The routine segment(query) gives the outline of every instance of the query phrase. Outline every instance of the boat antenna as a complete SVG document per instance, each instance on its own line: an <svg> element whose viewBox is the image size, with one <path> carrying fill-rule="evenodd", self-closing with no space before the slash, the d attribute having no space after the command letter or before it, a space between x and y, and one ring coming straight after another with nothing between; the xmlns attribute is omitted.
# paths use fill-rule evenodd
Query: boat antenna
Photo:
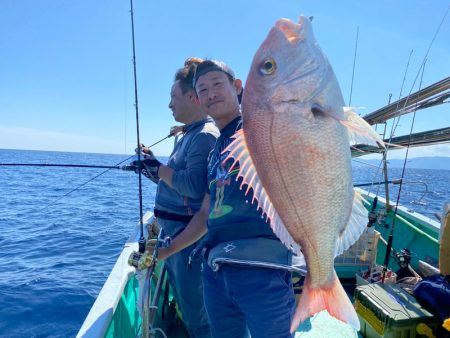
<svg viewBox="0 0 450 338"><path fill-rule="evenodd" d="M359 26L357 26L356 38L354 55L353 64L352 74L350 91L349 104L347 105L351 106L352 97L352 93L353 87L354 77L356 61L357 52L358 42L359 30Z"/></svg>
<svg viewBox="0 0 450 338"><path fill-rule="evenodd" d="M133 62L134 84L135 109L136 121L137 148L137 157L138 163L140 163L141 157L141 148L139 128L139 120L138 101L137 78L136 62L135 43L134 21L133 8L133 0L130 0L131 27L132 29L132 42ZM145 243L143 221L143 215L142 192L142 175L141 170L138 170L139 201L140 223L139 252L143 253L145 250Z"/></svg>

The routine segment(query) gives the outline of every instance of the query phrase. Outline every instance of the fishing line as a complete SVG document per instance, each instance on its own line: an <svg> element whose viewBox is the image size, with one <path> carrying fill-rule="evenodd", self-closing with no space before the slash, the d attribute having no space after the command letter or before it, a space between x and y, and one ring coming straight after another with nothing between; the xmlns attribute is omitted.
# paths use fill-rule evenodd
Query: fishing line
<svg viewBox="0 0 450 338"><path fill-rule="evenodd" d="M357 52L358 41L359 31L359 26L357 26L356 40L355 45L355 49L353 62L353 66L351 82L350 95L349 100L349 104L347 105L351 106L352 95L354 78L355 68Z"/></svg>
<svg viewBox="0 0 450 338"><path fill-rule="evenodd" d="M391 140L394 134L396 128L400 120L401 116L396 117L396 114L398 114L400 102L401 97L402 97L403 90L406 80L406 76L409 68L411 57L413 53L413 50L411 50L408 58L407 65L405 70L403 79L399 94L399 96L395 110L394 117L392 123L390 135L388 144L389 143L391 143ZM406 100L407 102L409 98L410 92ZM406 105L405 101L405 106L404 104L403 109ZM396 123L396 119L397 117L397 121ZM386 151L387 153L387 148Z"/></svg>
<svg viewBox="0 0 450 338"><path fill-rule="evenodd" d="M108 169L95 176L63 195L51 202L38 211L42 211L53 205L60 200L67 196L73 192L78 190L82 187L104 174L110 170L114 169L118 169L130 171L135 171L135 166L121 166L119 165L129 160L136 155L132 155L113 166L88 165L70 164L40 164L18 163L0 163L0 166L19 166L42 167L59 167L82 168L105 168ZM148 147L152 147L157 144L175 135L176 134L172 133Z"/></svg>
<svg viewBox="0 0 450 338"><path fill-rule="evenodd" d="M402 108L403 110L406 107L414 87L422 70L422 75L421 79L420 88L422 87L422 83L425 65L428 55L435 40L441 28L450 9L450 5L449 5L440 23L437 28L433 37L429 45L412 85L404 104ZM391 143L392 138L399 123L401 116L399 113L399 101L398 102L395 111L390 135L388 143ZM411 50L408 60L399 96L399 100L400 100L402 94L407 72L413 50ZM411 142L412 126L411 128L410 135L410 139L407 147L406 156L408 155L409 149ZM383 155L383 160L385 161L389 147L388 144ZM414 110L414 114L413 121L414 121L416 112L418 107L417 103ZM397 204L399 200L400 196L401 184L400 184L398 197L397 198ZM385 179L387 182L387 168L385 164ZM399 115L396 123L395 121L395 114ZM388 198L388 192L386 187L386 198ZM386 210L390 206L386 205ZM407 157L405 157L405 166L406 162ZM395 212L398 206L396 205ZM383 281L384 279L384 272L383 274ZM394 216L396 215L396 211L394 214ZM393 221L395 222L395 216Z"/></svg>
<svg viewBox="0 0 450 338"><path fill-rule="evenodd" d="M362 161L363 160L352 159L352 161L360 163L368 166L373 167L377 169L379 169L379 165L376 165Z"/></svg>
<svg viewBox="0 0 450 338"><path fill-rule="evenodd" d="M371 166L376 167L376 170L372 179L372 182L376 182L375 181L381 174L380 169L381 171L382 160L377 166L373 165ZM374 212L377 203L379 192L379 188L380 186L378 185L375 198L373 205L374 205L372 212ZM385 121L384 125L383 136L383 140L385 139L387 124ZM374 185L371 185L368 190L369 195ZM391 100L392 94L390 94L389 97L388 101L388 105L389 105ZM384 181L388 181L387 175L385 175ZM385 159L385 150L383 153L383 159ZM386 196L388 195L386 191Z"/></svg>
<svg viewBox="0 0 450 338"><path fill-rule="evenodd" d="M450 9L450 5L449 5L429 45L426 53L420 66L402 109L406 107L421 70L422 72L419 91L422 86L422 83L425 65L428 55L437 36ZM397 210L401 193L402 183L400 182L394 214L392 227L388 243L391 246L386 249L386 252L382 276L382 280L384 283L385 274L387 270L387 266L389 262L390 254L392 247L393 232ZM394 115L394 118L388 143L390 144L401 117L399 113L399 101L402 94L408 68L413 50L411 50L408 60L397 104ZM412 140L412 133L416 112L419 104L416 104L413 115L413 119L410 132L410 136L407 147L401 178L403 181L407 158ZM384 171L385 181L387 181L387 170L386 161L389 145L387 145L383 155ZM389 207L388 197L389 199L387 185L385 185L386 193L386 212ZM378 191L377 192L377 196L375 197L372 209L373 214L378 198ZM398 114L397 122L395 122L395 115ZM379 185L377 190L379 190Z"/></svg>
<svg viewBox="0 0 450 338"><path fill-rule="evenodd" d="M409 99L411 95L413 89L418 79L421 72L422 70L422 78L423 76L423 69L425 66L425 64L432 46L433 45L436 38L441 29L441 28L450 9L450 5L449 5L441 20L441 21L437 28L433 37L423 58L423 60L420 66L412 85L409 93L402 109L404 109L407 105ZM395 131L396 126L391 133L391 137ZM396 112L398 112L398 105L396 108ZM417 110L417 106L414 111L415 113ZM400 120L400 116L398 120L399 121ZM397 124L398 126L398 121Z"/></svg>
<svg viewBox="0 0 450 338"><path fill-rule="evenodd" d="M109 171L115 168L119 168L122 169L122 168L118 166L124 162L132 158L135 155L132 155L124 160L109 168L103 171L97 175L73 189L71 190L67 193L59 197L55 200L51 202L41 209L38 211L41 212L48 208L48 207L53 205L60 200L67 196L73 192L78 190L82 187Z"/></svg>

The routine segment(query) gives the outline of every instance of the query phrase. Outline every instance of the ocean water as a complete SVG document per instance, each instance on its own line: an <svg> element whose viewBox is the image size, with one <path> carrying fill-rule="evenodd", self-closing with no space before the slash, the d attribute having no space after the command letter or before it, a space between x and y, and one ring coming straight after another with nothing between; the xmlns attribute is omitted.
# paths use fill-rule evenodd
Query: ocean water
<svg viewBox="0 0 450 338"><path fill-rule="evenodd" d="M137 175L119 170L111 170L60 200L58 198L87 181L105 169L96 169L29 167L0 167L0 337L71 337L75 336L122 249L123 244L138 220L139 214ZM450 201L450 171L439 170L407 169L402 195L401 203L411 209L433 218L435 213L441 213L444 201ZM0 150L0 163L51 163L105 165L116 165L128 156L97 154L7 150ZM374 167L356 165L354 169L354 183L363 183L381 180ZM156 186L144 177L143 186L144 210L152 209ZM401 169L392 169L389 178L400 178ZM365 188L376 193L377 186ZM379 193L383 195L385 189L381 186Z"/></svg>

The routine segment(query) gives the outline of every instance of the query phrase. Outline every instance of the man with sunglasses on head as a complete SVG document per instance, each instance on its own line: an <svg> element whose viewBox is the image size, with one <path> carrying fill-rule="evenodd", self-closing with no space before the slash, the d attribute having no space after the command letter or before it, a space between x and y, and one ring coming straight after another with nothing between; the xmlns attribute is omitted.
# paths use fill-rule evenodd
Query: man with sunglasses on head
<svg viewBox="0 0 450 338"><path fill-rule="evenodd" d="M242 178L236 180L238 170L231 168L233 159L225 160L228 152L223 152L231 142L233 136L242 126L238 96L242 91L242 83L228 66L221 61L205 60L197 66L193 84L200 103L206 113L212 117L220 131L220 135L209 157L207 178L208 190L203 200L201 209L193 218L184 231L166 248L162 248L159 253L159 258L163 259L193 243L206 234L205 238L202 242L204 256L203 271L204 297L206 309L209 317L213 337L257 337L285 338L291 337L290 326L295 308L295 303L290 272L282 268L290 265L291 253L277 238L255 205L251 203L253 197L252 192L245 196L245 186L241 191Z"/></svg>

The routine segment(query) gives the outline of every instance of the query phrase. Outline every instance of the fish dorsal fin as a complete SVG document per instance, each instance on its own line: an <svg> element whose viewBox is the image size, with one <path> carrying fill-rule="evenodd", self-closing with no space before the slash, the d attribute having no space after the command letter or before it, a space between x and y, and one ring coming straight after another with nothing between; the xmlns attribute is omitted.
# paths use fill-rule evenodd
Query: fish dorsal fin
<svg viewBox="0 0 450 338"><path fill-rule="evenodd" d="M357 241L366 228L368 220L368 212L363 203L364 199L358 192L354 191L354 195L352 209L348 222L345 228L341 233L336 244L335 257L341 254Z"/></svg>
<svg viewBox="0 0 450 338"><path fill-rule="evenodd" d="M303 256L300 250L300 246L295 242L290 234L287 230L279 215L275 209L260 180L247 146L243 129L240 129L231 137L235 140L225 148L223 152L230 151L225 160L231 159L235 160L229 170L231 171L239 161L240 168L236 180L238 180L242 176L243 180L240 187L241 190L246 184L247 186L244 194L247 195L252 188L253 190L253 197L251 203L257 202L257 209L261 208L263 215L266 219L270 221L270 226L275 234L287 248L293 251L298 256Z"/></svg>
<svg viewBox="0 0 450 338"><path fill-rule="evenodd" d="M346 127L349 136L350 144L366 144L373 145L381 147L385 147L383 141L376 131L362 118L350 107L344 107L344 112L346 119L339 122Z"/></svg>

